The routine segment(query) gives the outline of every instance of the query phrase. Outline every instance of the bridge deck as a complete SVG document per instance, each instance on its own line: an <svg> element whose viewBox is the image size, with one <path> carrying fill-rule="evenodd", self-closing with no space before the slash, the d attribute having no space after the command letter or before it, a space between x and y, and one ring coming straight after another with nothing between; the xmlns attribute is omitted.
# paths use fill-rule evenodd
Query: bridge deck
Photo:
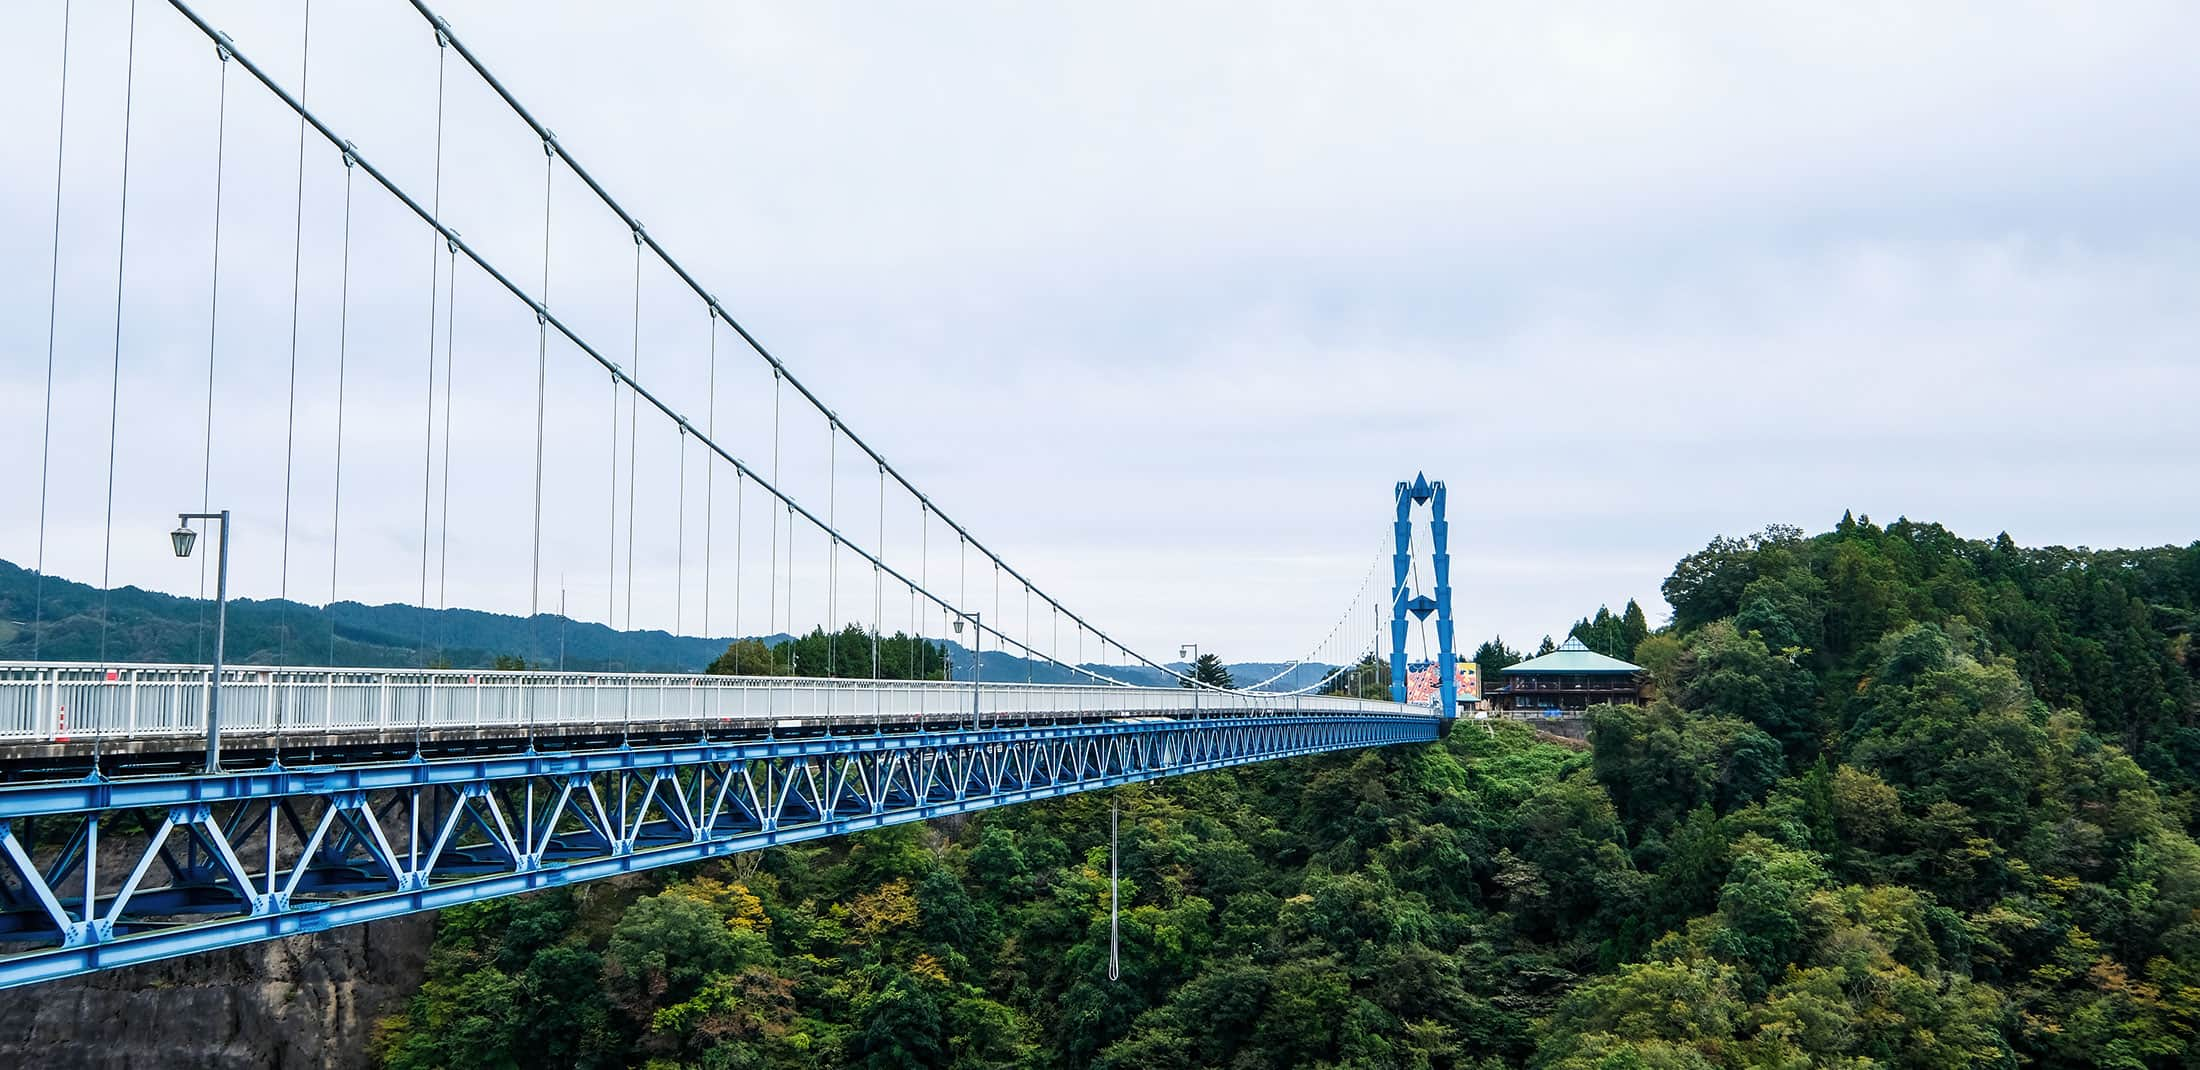
<svg viewBox="0 0 2200 1070"><path fill-rule="evenodd" d="M0 987L804 840L1250 762L1437 738L1440 720L1412 707L1334 698L1053 685L982 685L978 724L969 717L970 684L549 674L241 669L224 675L223 739L243 743L286 733L282 754L247 749L215 775L196 769L205 669L170 666L12 666L0 686L10 734L0 748L9 776L0 785ZM22 758L82 746L80 731L109 749L100 776ZM300 737L341 743L319 755L296 745Z"/></svg>
<svg viewBox="0 0 2200 1070"><path fill-rule="evenodd" d="M223 670L219 708L224 753L232 763L254 764L302 751L330 760L386 756L392 748L431 754L459 754L528 746L582 747L598 742L850 732L908 732L977 725L1099 722L1118 719L1298 715L1405 714L1415 712L1389 702L1314 695L1253 694L1174 688L979 682L959 681L888 681L627 673L347 669L235 666ZM103 768L157 768L201 751L206 730L207 666L0 662L0 771L69 770L99 756Z"/></svg>

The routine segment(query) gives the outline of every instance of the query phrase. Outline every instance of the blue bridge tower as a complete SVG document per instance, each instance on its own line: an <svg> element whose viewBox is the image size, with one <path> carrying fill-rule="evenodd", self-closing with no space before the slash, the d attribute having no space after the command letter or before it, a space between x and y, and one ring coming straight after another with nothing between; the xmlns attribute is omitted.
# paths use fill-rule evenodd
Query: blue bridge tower
<svg viewBox="0 0 2200 1070"><path fill-rule="evenodd" d="M1432 483L1419 473L1413 481L1396 483L1395 550L1393 561L1391 671L1393 701L1407 702L1407 613L1424 622L1432 612L1436 615L1439 652L1437 661L1440 715L1448 720L1457 716L1457 680L1448 547L1448 524L1445 518L1447 491L1442 481ZM1432 549L1433 595L1409 591L1413 552L1412 528L1414 507L1428 505Z"/></svg>

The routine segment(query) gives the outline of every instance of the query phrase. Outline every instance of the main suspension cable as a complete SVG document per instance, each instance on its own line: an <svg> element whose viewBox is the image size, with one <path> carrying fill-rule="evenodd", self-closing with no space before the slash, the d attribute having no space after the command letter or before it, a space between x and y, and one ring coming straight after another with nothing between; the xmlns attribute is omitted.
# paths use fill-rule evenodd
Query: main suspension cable
<svg viewBox="0 0 2200 1070"><path fill-rule="evenodd" d="M574 157L457 36L446 21L422 0L409 0L417 12L442 35L493 92L497 94L523 123L527 124L608 209L612 211L661 262L700 299L713 306L740 338L821 413L837 421L831 409L798 379L738 321L726 312L722 304L639 223ZM843 426L851 442L913 496L928 501L913 483L872 447ZM1029 584L1029 580L942 511L941 519L1017 581ZM1227 690L1198 681L1117 643L1127 656L1175 678L1209 690ZM1033 587L1040 597L1080 624L1091 625L1054 598ZM190 14L182 0L169 0L173 5Z"/></svg>
<svg viewBox="0 0 2200 1070"><path fill-rule="evenodd" d="M286 106L303 115L312 126L332 143L344 147L352 164L365 172L417 217L442 234L495 282L536 312L544 326L555 329L584 354L612 373L616 381L632 392L637 404L645 401L665 417L685 424L685 418L578 335L572 327L550 313L546 304L529 294L467 243L430 210L408 194L282 87L265 71L231 46L234 58ZM823 519L797 502L774 482L769 482L714 441L706 444L719 458L747 474L783 505L788 515L791 555L794 517L798 516L822 532L837 535ZM169 4L211 39L226 40L183 0L169 0ZM1012 645L1029 656L1044 657L1043 653L992 625L982 625L980 631L990 631L1005 643ZM852 549L866 560L878 565L899 582L912 582L904 575L888 566L867 550L851 545ZM1022 577L996 556L988 552L997 572L1006 571L1022 582ZM553 139L546 137L546 151L558 155L572 165ZM920 593L947 609L953 608L936 594L927 590ZM641 242L657 250L654 240L643 232ZM1155 663L1126 649L1126 656L1137 657L1149 666ZM719 315L738 330L739 326L727 316L721 305ZM907 485L890 465L886 464L888 474ZM463 47L453 38L451 45L465 55ZM786 378L783 368L775 366L775 373ZM793 560L790 555L789 564L791 590Z"/></svg>

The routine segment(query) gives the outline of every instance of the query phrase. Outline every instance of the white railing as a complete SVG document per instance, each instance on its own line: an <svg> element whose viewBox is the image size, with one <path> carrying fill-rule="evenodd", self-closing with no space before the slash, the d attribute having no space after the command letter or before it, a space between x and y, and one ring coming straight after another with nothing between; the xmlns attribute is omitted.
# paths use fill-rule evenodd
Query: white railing
<svg viewBox="0 0 2200 1070"><path fill-rule="evenodd" d="M220 718L223 736L513 729L515 734L567 726L641 725L676 722L950 718L972 713L970 681L888 681L656 674L224 667L221 684ZM0 662L0 742L53 742L204 736L208 666ZM978 690L981 717L1148 716L1194 713L1346 713L1428 715L1424 708L1336 696L1304 696L1162 688L980 682Z"/></svg>

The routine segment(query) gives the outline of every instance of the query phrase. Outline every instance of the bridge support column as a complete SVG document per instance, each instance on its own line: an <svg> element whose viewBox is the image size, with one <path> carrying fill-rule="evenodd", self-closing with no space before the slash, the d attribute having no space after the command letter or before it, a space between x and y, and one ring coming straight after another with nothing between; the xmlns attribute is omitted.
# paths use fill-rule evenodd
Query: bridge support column
<svg viewBox="0 0 2200 1070"><path fill-rule="evenodd" d="M1447 492L1442 481L1432 483L1419 473L1413 481L1396 483L1391 631L1391 686L1393 701L1407 702L1407 612L1425 622L1430 614L1435 613L1439 650L1436 662L1440 716L1449 719L1457 717L1457 666L1448 545ZM1431 561L1434 582L1433 595L1409 595L1408 580L1412 562L1412 507L1422 504L1430 505Z"/></svg>

